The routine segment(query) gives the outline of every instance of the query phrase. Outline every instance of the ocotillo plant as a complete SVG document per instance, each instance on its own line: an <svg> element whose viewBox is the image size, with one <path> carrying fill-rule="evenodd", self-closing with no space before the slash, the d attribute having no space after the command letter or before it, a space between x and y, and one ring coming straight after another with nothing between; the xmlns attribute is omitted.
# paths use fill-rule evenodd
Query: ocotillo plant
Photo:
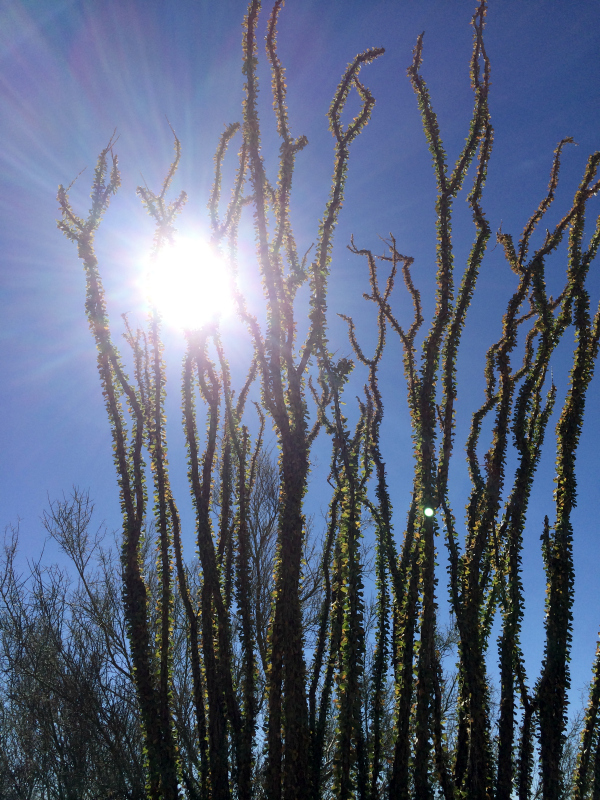
<svg viewBox="0 0 600 800"><path fill-rule="evenodd" d="M241 121L227 126L218 145L209 211L213 246L227 264L237 312L254 352L237 396L217 322L188 332L182 379L182 410L200 570L198 595L192 591L181 545L181 520L169 478L165 426L165 372L158 311L152 310L146 327L134 330L124 321L135 380L129 381L110 326L93 237L120 181L113 139L101 153L92 188L92 207L86 220L75 215L66 189L59 187L60 229L77 244L87 280L87 314L98 349L98 366L111 427L123 515L123 597L145 746L148 797L230 799L361 798L532 798L538 752L542 797L555 800L569 790L561 761L565 734L573 596L572 511L576 494L575 457L600 334L600 315L592 314L585 282L600 243L599 224L585 247L583 237L587 203L600 187L596 177L600 154L592 155L570 209L531 254L531 236L554 200L565 139L556 150L548 192L525 226L518 246L507 232L496 236L519 283L503 315L500 336L486 358L484 401L473 417L466 447L471 486L463 538L448 489L457 415L457 359L467 316L491 230L484 212L484 186L494 138L489 106L490 66L484 44L485 0L480 1L473 19L473 46L470 70L475 105L465 145L451 168L423 74L423 36L418 37L408 74L416 96L436 176L437 284L435 309L426 334L420 293L411 273L412 262L391 234L384 255L349 244L367 263L371 291L365 296L376 308L377 343L372 357L361 347L353 320L347 316L350 345L367 378L353 431L342 405L355 365L347 358L334 358L328 337L327 290L334 234L342 204L351 145L369 121L375 100L359 78L362 67L382 55L383 49L369 49L349 63L331 103L329 121L334 143L333 181L312 254L299 255L289 213L295 158L308 141L292 134L287 112L285 76L275 38L283 0L276 0L268 20L266 42L279 147L279 175L270 183L261 152L257 70L259 1L251 0L243 27L244 100ZM541 541L547 580L546 649L539 679L529 683L520 643L525 591L520 558L529 499L557 393L548 375L551 357L569 326L575 330L576 346L568 390L557 425L555 520L546 519ZM379 382L389 330L401 340L414 448L412 498L405 526L394 520L381 437L384 402ZM307 646L302 587L307 534L306 500L312 448L321 430L331 441L331 499L320 561L320 610L312 649ZM173 719L171 630L174 598L178 592L186 615L198 765L190 770L179 756ZM256 578L257 552L251 522L267 417L273 425L279 454L276 540L271 579ZM440 649L436 534L445 535L450 604L458 637L458 695L451 710ZM576 798L600 795L598 719L600 672L596 664L573 787ZM236 268L241 223L245 213L252 215L257 270L264 290L264 327L241 291ZM176 156L159 194L142 187L137 193L156 224L155 251L175 236L174 223L186 196L169 203L166 196L182 154L175 135ZM144 451L152 473L159 587L156 625L149 610L149 589L139 561L148 505ZM471 170L474 182L467 197L474 223L474 241L461 274L457 276L452 235L453 206ZM492 622L499 614L500 715L492 717L488 663ZM567 236L566 284L555 300L546 291L545 264ZM366 567L361 545L365 515L374 524L375 598L372 606L365 595ZM236 135L241 141L231 200L220 213L223 160ZM415 316L407 327L393 310L393 291L399 269L412 301ZM308 334L298 345L297 295L305 283L311 289ZM259 430L253 443L245 411L255 381L260 385ZM360 113L345 126L341 115L352 90L360 100ZM482 469L478 456L485 418L490 418L492 434ZM510 477L505 464L514 442L517 467ZM258 599L258 586L270 590L270 613ZM206 439L201 440L197 415L206 421Z"/></svg>

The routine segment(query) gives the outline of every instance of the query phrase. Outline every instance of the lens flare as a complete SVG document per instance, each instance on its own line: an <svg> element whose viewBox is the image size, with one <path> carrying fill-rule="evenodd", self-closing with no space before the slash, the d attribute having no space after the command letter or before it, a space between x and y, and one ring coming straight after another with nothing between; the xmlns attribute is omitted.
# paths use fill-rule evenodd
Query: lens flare
<svg viewBox="0 0 600 800"><path fill-rule="evenodd" d="M157 255L149 261L146 273L146 293L149 303L157 309L166 324L184 330L196 330L208 323L232 313L233 303L225 264L204 240L189 238L178 238L172 243L166 243Z"/></svg>

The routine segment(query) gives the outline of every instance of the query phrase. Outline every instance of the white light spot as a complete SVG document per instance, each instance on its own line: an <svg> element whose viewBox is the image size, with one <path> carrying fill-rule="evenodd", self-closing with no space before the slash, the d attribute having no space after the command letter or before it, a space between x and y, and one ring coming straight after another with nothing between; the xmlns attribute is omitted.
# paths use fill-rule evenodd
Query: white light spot
<svg viewBox="0 0 600 800"><path fill-rule="evenodd" d="M204 240L191 238L178 238L171 244L166 242L156 257L149 260L146 272L146 294L151 305L157 309L166 324L185 330L195 330L216 319L231 314L233 310L233 303L225 264Z"/></svg>

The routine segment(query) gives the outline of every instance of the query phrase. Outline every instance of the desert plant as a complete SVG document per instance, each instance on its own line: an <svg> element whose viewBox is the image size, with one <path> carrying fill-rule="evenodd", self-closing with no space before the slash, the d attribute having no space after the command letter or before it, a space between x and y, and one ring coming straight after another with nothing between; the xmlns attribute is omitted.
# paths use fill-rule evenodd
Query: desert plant
<svg viewBox="0 0 600 800"><path fill-rule="evenodd" d="M378 340L371 358L360 344L353 320L345 315L355 361L335 357L329 340L327 288L334 233L342 205L351 144L366 126L376 100L360 79L361 68L383 54L381 48L364 51L348 65L330 106L329 121L334 141L333 180L312 253L300 257L290 221L289 205L295 159L308 140L292 135L286 108L285 74L276 47L277 22L284 2L275 0L267 25L266 48L280 149L277 182L269 182L261 152L257 68L258 0L250 0L243 33L244 99L241 122L227 126L218 145L209 208L213 245L228 272L238 316L246 328L253 355L236 393L217 320L187 332L182 381L183 426L188 450L189 481L196 517L199 576L191 576L182 554L180 517L169 477L164 416L165 378L159 311L152 309L146 327L124 327L134 376L130 380L108 316L94 244L95 232L120 182L114 137L100 155L93 180L91 209L86 219L76 216L65 188L59 187L60 229L77 245L86 276L88 320L98 348L98 366L112 433L123 515L123 596L132 668L141 715L149 798L176 798L183 785L190 796L279 800L305 797L374 800L384 793L394 798L526 798L532 796L534 764L538 747L542 797L557 800L567 789L565 750L573 596L572 513L576 495L575 458L600 335L600 312L591 311L586 279L600 243L600 221L586 244L583 237L588 203L598 190L599 152L591 156L570 208L535 248L532 236L555 198L565 138L556 149L547 193L525 225L518 245L502 230L496 237L518 282L486 360L484 401L473 417L466 445L471 488L462 541L448 486L457 415L457 359L467 315L491 232L482 201L494 136L489 108L490 66L484 43L486 0L474 12L470 72L475 104L464 146L451 168L422 69L424 37L419 35L408 72L418 103L436 178L437 277L436 306L426 333L420 293L411 273L412 262L391 234L382 256L351 241L349 250L366 260ZM527 507L556 398L549 361L569 327L576 337L569 387L557 420L555 514L542 531L542 550L548 583L545 654L539 678L528 682L520 640L525 595L521 561ZM402 539L398 543L381 437L384 404L378 378L390 329L401 341L414 448L412 497ZM318 567L303 568L308 532L305 499L314 442L322 430L331 446L331 499ZM455 702L450 678L444 677L437 610L436 534L445 534L450 608L455 621L458 658ZM574 779L576 797L588 797L600 768L597 727L600 672L596 666ZM156 225L155 253L172 240L186 193L169 203L166 196L182 155L174 132L176 157L158 194L143 186L137 192ZM257 316L240 289L236 267L240 221L251 213L265 309ZM175 701L173 621L177 603L184 613L190 669L186 686L193 699L194 731L183 732ZM452 235L453 205L470 174L474 242L459 275ZM150 606L151 589L141 558L148 508L146 458L150 462L157 550L156 609ZM490 699L489 642L495 614L501 618L499 708L496 722ZM563 288L556 299L547 294L544 267L566 237L567 264ZM222 161L235 136L241 139L232 196L221 214ZM364 516L374 523L374 602L365 597ZM392 293L400 271L415 309L408 327L394 311ZM263 472L265 418L272 423L278 450L277 481ZM367 374L355 416L345 412L343 397L356 366ZM307 334L298 346L297 290L306 283L311 291ZM341 116L351 92L357 92L361 110L345 125ZM248 409L255 381L261 386L256 425L250 424ZM486 420L493 432L481 467L482 434ZM204 416L207 437L202 442L196 415ZM516 458L516 471L508 475L508 454ZM314 631L307 649L308 616Z"/></svg>

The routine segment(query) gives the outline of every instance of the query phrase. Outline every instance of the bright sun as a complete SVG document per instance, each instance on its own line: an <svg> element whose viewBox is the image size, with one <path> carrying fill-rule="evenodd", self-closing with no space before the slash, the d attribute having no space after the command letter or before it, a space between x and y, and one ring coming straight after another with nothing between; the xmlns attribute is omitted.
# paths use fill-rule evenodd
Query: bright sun
<svg viewBox="0 0 600 800"><path fill-rule="evenodd" d="M157 309L166 324L186 330L194 330L219 317L226 316L232 312L233 305L225 266L205 241L193 238L178 238L172 244L166 243L157 256L149 261L146 276L146 291L150 304Z"/></svg>

